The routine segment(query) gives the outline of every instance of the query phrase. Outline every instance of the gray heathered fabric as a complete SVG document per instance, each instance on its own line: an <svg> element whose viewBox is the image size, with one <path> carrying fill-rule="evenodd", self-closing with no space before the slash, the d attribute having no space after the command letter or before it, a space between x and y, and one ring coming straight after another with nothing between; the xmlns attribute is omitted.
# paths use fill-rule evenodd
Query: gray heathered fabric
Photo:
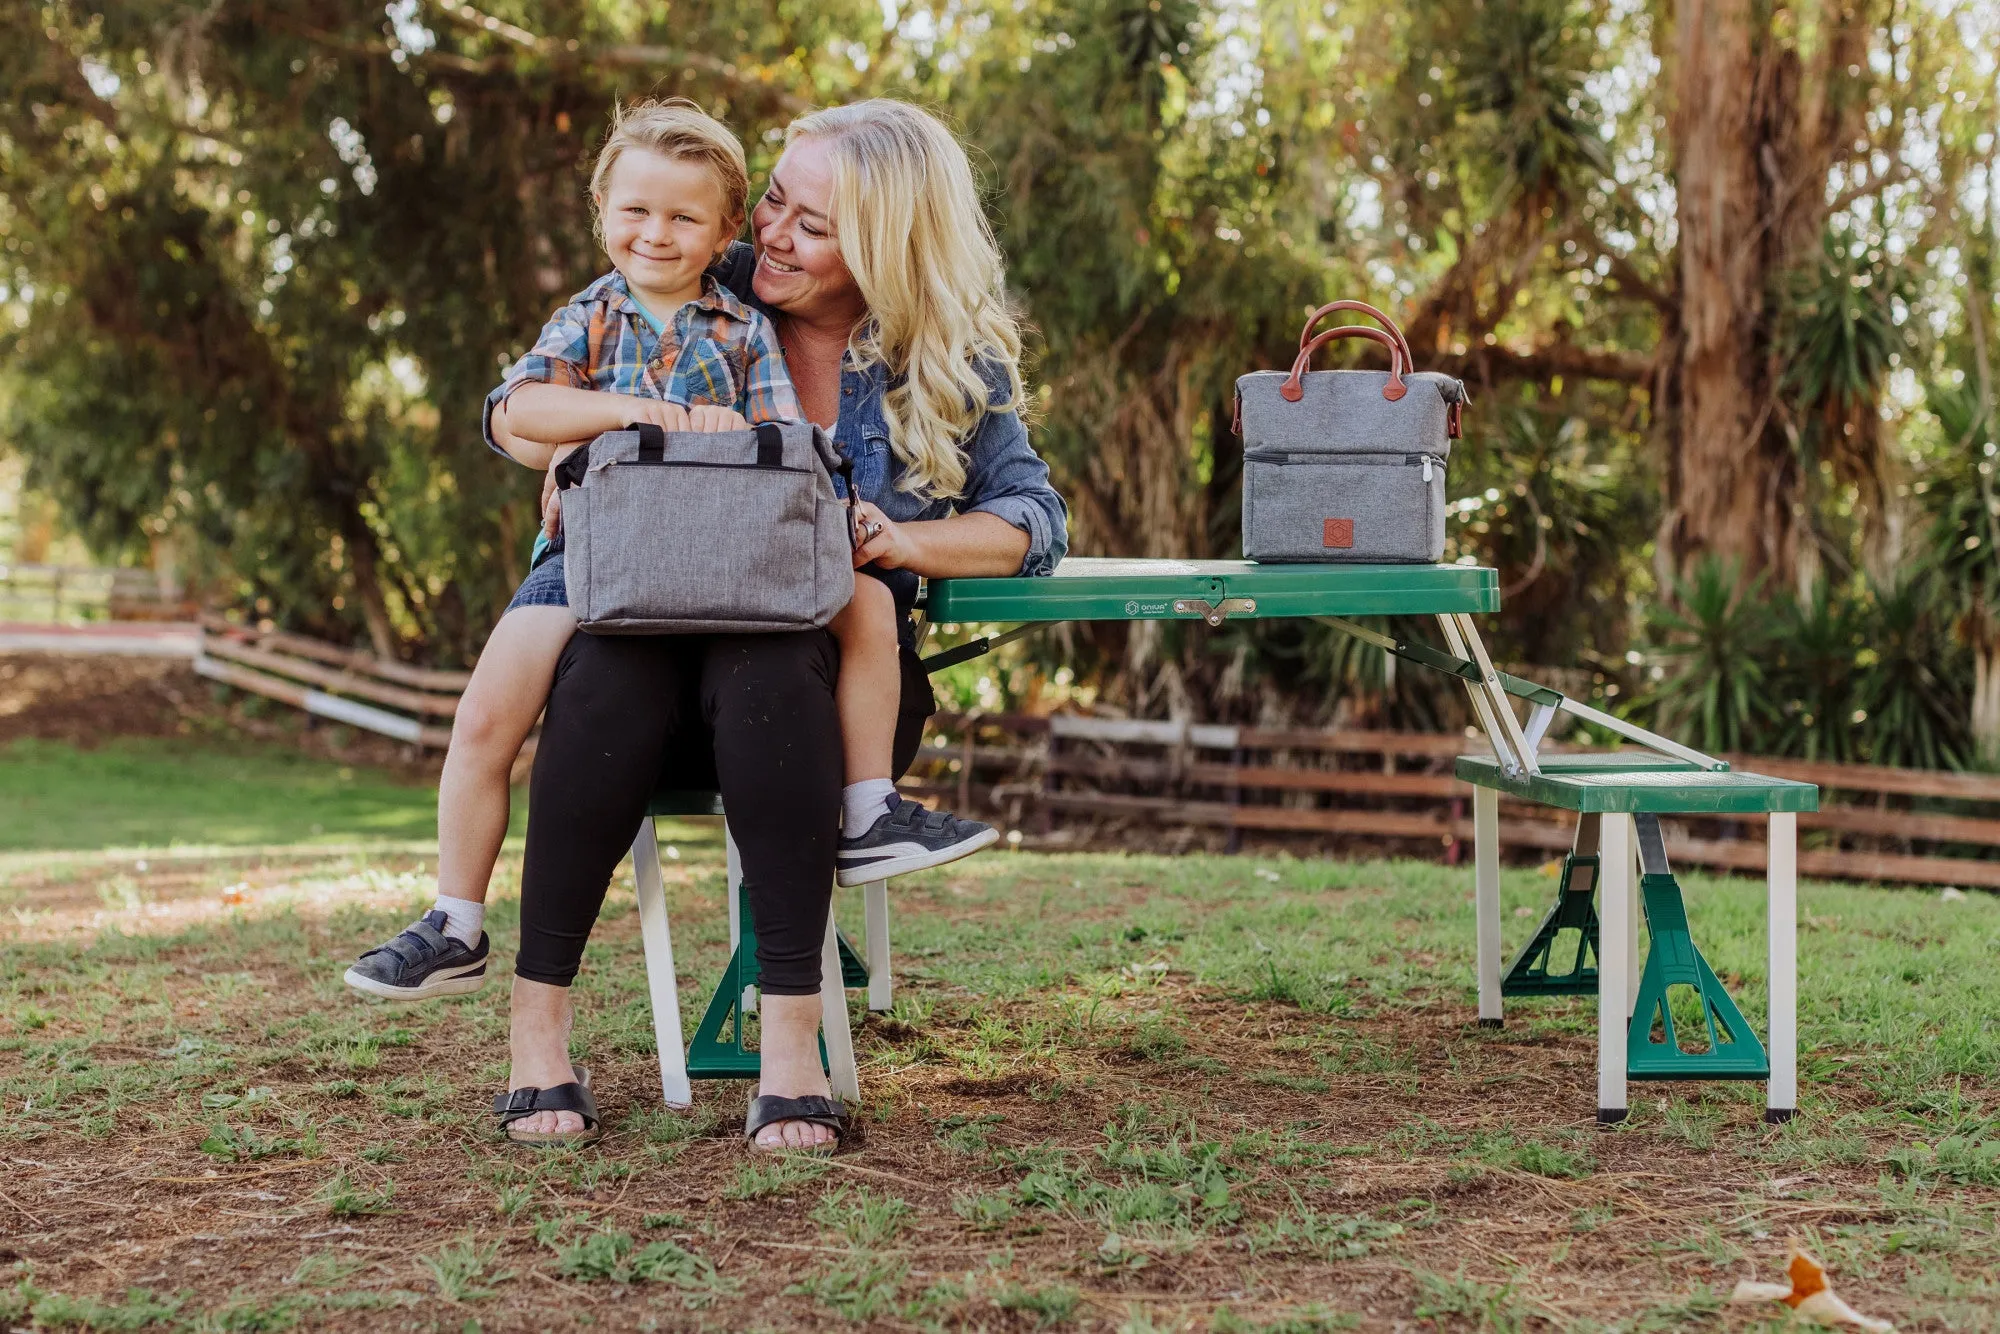
<svg viewBox="0 0 2000 1334"><path fill-rule="evenodd" d="M1394 403L1381 397L1389 376L1384 371L1312 371L1302 378L1303 399L1296 403L1286 402L1278 392L1288 373L1264 370L1241 376L1236 384L1242 405L1241 422L1244 448L1275 447L1305 451L1358 452L1423 452L1447 458L1450 445L1446 428L1448 403L1464 392L1460 381L1440 373L1420 372L1406 376L1407 393Z"/></svg>
<svg viewBox="0 0 2000 1334"><path fill-rule="evenodd" d="M609 432L592 441L584 482L561 492L568 599L582 629L601 634L728 633L798 630L826 625L852 598L854 583L846 504L835 496L831 475L839 456L817 426L786 423L781 468L758 467L755 431L668 433L663 465L640 463L638 431Z"/></svg>
<svg viewBox="0 0 2000 1334"><path fill-rule="evenodd" d="M1295 454L1246 458L1243 475L1244 557L1261 562L1435 563L1443 556L1445 535L1445 462L1427 455ZM1328 521L1345 522L1351 545L1340 549L1326 546Z"/></svg>
<svg viewBox="0 0 2000 1334"><path fill-rule="evenodd" d="M1437 562L1444 553L1445 463L1450 451L1447 423L1449 405L1465 395L1461 382L1427 371L1406 376L1407 394L1393 402L1381 397L1389 375L1374 371L1324 371L1305 374L1301 401L1288 403L1278 392L1288 373L1265 370L1238 379L1245 458L1242 491L1243 555L1263 562ZM1328 520L1351 523L1352 546L1327 546Z"/></svg>

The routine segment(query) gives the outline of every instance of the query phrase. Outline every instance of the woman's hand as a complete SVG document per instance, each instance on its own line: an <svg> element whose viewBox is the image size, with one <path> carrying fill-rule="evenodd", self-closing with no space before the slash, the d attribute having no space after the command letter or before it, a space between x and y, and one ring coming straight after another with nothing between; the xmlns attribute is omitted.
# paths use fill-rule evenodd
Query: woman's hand
<svg viewBox="0 0 2000 1334"><path fill-rule="evenodd" d="M909 529L891 519L876 505L867 501L859 501L856 508L856 529L853 562L856 569L874 562L885 569L903 568L918 556Z"/></svg>

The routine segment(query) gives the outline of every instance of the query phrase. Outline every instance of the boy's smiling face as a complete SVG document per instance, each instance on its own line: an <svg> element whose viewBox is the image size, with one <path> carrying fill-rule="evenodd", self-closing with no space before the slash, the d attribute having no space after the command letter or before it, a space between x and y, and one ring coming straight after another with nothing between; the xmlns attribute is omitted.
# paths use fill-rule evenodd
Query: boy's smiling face
<svg viewBox="0 0 2000 1334"><path fill-rule="evenodd" d="M703 163L673 158L635 147L618 155L598 204L605 247L612 262L641 301L660 318L669 318L676 307L700 295L703 270L725 250L741 222L726 215L721 186Z"/></svg>

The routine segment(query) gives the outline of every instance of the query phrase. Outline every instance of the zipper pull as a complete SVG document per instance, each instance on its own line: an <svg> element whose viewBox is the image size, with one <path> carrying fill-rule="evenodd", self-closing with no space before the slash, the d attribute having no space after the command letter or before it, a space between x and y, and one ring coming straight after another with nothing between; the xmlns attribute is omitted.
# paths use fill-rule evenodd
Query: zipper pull
<svg viewBox="0 0 2000 1334"><path fill-rule="evenodd" d="M1432 480L1432 461L1430 456L1426 455L1422 457L1422 480L1427 483Z"/></svg>

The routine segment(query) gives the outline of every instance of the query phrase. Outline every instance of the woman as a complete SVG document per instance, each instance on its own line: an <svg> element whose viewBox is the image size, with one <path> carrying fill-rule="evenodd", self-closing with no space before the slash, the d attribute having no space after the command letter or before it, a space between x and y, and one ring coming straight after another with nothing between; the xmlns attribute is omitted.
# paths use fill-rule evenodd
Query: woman
<svg viewBox="0 0 2000 1334"><path fill-rule="evenodd" d="M792 124L766 194L752 214L755 255L735 254L731 284L772 314L802 408L852 458L863 533L854 563L885 569L906 614L919 578L1048 574L1066 550L1066 513L1021 425L1020 336L1004 290L1002 265L964 151L936 119L908 104L879 100L811 114ZM845 1112L832 1099L818 1051L820 952L830 905L842 769L833 691L838 659L826 631L793 634L619 638L576 635L560 660L532 776L513 1011L511 1092L515 1108L556 1105L519 1090L557 1090L574 1079L568 1059L569 985L609 882L655 787L719 785L741 853L760 965L761 1083L745 1127L758 1149L831 1147ZM896 769L907 767L931 703L919 672L905 670L910 681ZM509 1133L570 1137L587 1131L578 1110L538 1110L515 1119Z"/></svg>

